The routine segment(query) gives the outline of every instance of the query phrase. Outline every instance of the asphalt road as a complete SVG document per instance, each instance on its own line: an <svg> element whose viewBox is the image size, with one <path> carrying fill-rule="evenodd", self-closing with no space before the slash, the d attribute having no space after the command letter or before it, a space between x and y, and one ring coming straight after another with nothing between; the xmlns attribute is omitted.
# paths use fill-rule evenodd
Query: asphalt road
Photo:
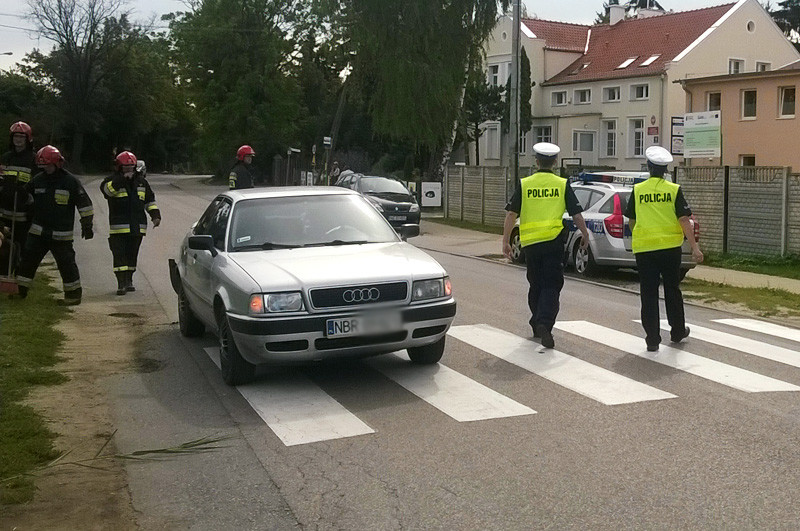
<svg viewBox="0 0 800 531"><path fill-rule="evenodd" d="M638 295L568 279L562 295L555 351L543 351L530 339L524 270L498 263L432 252L450 273L459 310L439 370L428 373L390 357L265 372L245 390L225 386L213 361L214 336L188 340L178 333L176 302L166 267L184 233L219 189L198 185L195 179L155 176L151 179L165 222L146 237L141 254L136 293L117 298L120 314L147 315L151 332L142 342L140 355L150 361L147 372L122 374L103 382L112 396L119 448L123 452L176 444L206 436L230 436L222 450L156 462L131 463L127 468L133 501L141 528L244 529L399 529L680 528L797 529L800 519L800 456L800 336L777 337L781 330L748 331L752 323L735 314L687 306L687 319L694 333L684 344L648 356L638 318ZM256 410L257 398L295 380L332 400L370 429L365 434L288 445ZM85 183L96 204L98 238L76 244L87 300L114 299L104 204L94 181ZM279 416L287 402L261 404Z"/></svg>

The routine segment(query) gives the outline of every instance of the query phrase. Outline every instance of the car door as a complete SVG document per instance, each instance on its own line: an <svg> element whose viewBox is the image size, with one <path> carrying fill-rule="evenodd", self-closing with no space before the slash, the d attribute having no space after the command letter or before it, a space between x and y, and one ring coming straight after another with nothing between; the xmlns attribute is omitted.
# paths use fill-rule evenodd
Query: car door
<svg viewBox="0 0 800 531"><path fill-rule="evenodd" d="M198 303L192 307L204 321L214 322L213 308L214 288L215 283L212 274L215 261L220 259L219 253L225 253L226 235L232 204L231 199L223 198L209 216L208 224L201 227L196 227L196 234L211 235L218 253L214 257L210 251L189 249L188 263L192 265L186 269L191 269L190 285Z"/></svg>

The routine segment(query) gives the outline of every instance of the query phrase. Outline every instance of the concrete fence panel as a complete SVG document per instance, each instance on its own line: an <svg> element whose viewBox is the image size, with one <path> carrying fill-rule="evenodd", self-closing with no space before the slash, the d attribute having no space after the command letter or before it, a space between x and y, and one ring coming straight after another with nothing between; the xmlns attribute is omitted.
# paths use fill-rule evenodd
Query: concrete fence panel
<svg viewBox="0 0 800 531"><path fill-rule="evenodd" d="M789 174L787 186L788 195L787 202L787 251L789 254L800 255L800 173Z"/></svg>
<svg viewBox="0 0 800 531"><path fill-rule="evenodd" d="M700 244L702 249L721 253L723 249L725 218L725 173L723 167L676 167L676 181L681 185L684 195L695 217L700 225Z"/></svg>

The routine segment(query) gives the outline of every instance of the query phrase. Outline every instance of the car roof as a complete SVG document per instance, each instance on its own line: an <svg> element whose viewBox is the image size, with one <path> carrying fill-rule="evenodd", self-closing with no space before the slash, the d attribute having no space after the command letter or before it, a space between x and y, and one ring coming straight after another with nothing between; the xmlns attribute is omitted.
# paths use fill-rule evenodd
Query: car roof
<svg viewBox="0 0 800 531"><path fill-rule="evenodd" d="M286 197L307 197L333 195L352 195L361 196L358 192L345 188L329 186L287 186L285 187L270 187L230 190L222 193L221 195L229 197L235 201L247 199L275 198Z"/></svg>

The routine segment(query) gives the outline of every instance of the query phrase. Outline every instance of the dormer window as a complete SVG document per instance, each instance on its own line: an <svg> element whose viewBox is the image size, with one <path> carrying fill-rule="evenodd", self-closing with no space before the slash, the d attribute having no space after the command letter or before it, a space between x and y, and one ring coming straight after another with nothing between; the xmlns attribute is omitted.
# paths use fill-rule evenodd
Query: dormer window
<svg viewBox="0 0 800 531"><path fill-rule="evenodd" d="M638 56L630 58L627 59L616 68L618 69L622 69L626 68L632 64L638 57Z"/></svg>
<svg viewBox="0 0 800 531"><path fill-rule="evenodd" d="M584 69L588 67L590 63L583 63L576 68L567 75L576 75Z"/></svg>
<svg viewBox="0 0 800 531"><path fill-rule="evenodd" d="M649 66L654 62L660 57L660 54L656 54L651 56L639 65L641 67L645 67Z"/></svg>

